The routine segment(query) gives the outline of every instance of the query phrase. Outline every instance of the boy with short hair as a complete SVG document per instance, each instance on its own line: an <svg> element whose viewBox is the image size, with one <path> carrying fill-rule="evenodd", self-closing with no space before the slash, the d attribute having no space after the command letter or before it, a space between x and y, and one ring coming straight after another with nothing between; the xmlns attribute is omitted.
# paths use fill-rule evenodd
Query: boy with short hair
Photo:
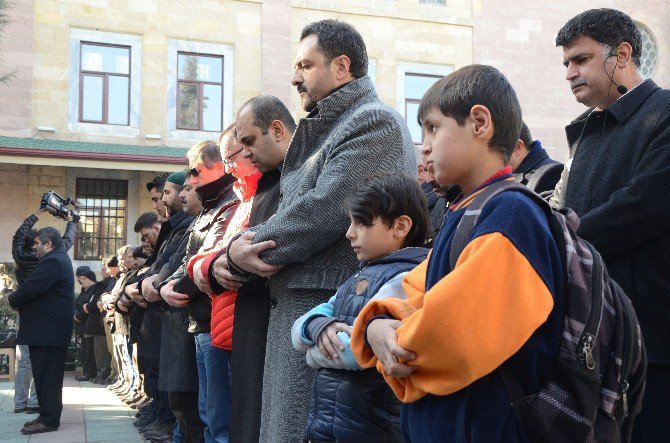
<svg viewBox="0 0 670 443"><path fill-rule="evenodd" d="M356 321L351 340L352 349L362 367L376 367L403 403L402 430L406 441L526 441L527 436L515 414L497 368L503 364L510 369L528 395L538 393L550 371L558 349L562 327L563 265L545 213L534 201L519 192L504 192L492 198L483 210L469 240L452 270L449 257L455 231L469 204L486 186L504 180L513 180L510 167L506 165L519 137L521 111L514 89L499 71L489 66L471 65L458 70L434 84L423 97L419 110L424 137L422 152L427 167L440 185L459 185L463 193L450 207L429 259L405 276L403 286L409 298L372 301L362 311Z"/></svg>
<svg viewBox="0 0 670 443"><path fill-rule="evenodd" d="M368 301L396 297L406 298L401 283L404 275L425 259L428 250L423 247L428 227L428 214L424 195L416 181L404 175L372 178L351 197L349 210L351 223L346 235L360 263L358 272L345 281L330 300L309 311L294 323L291 333L294 346L298 351L305 352L308 365L319 370L314 382L312 403L304 441L369 441L402 442L400 430L400 404L382 378L374 369L362 370L354 358L349 345L349 334L355 318Z"/></svg>

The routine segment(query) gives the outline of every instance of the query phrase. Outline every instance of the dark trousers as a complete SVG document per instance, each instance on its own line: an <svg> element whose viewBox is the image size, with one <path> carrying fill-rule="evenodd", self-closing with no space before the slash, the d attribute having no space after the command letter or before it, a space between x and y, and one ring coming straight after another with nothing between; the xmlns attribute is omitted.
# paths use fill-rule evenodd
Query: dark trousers
<svg viewBox="0 0 670 443"><path fill-rule="evenodd" d="M204 425L199 416L198 403L198 392L168 392L168 398L170 407L181 428L183 443L197 443L204 442Z"/></svg>
<svg viewBox="0 0 670 443"><path fill-rule="evenodd" d="M67 348L67 346L60 347L38 346L29 346L30 356L40 412L37 421L43 424L51 427L58 428L60 424L60 420L63 407L62 400L63 381Z"/></svg>
<svg viewBox="0 0 670 443"><path fill-rule="evenodd" d="M95 359L94 342L94 338L91 336L87 337L82 337L81 346L82 351L81 358L82 363L83 375L94 379L97 375L97 367Z"/></svg>
<svg viewBox="0 0 670 443"><path fill-rule="evenodd" d="M263 379L265 360L265 354L270 307L270 296L267 287L256 291L240 292L235 304L234 316L233 339L234 346L232 351L231 362L232 367L230 437L231 443L255 443L259 441L260 433Z"/></svg>
<svg viewBox="0 0 670 443"><path fill-rule="evenodd" d="M670 365L660 365L650 363L647 371L646 388L641 411L635 420L632 438L632 442L637 443L641 443L666 441L670 435L670 422L669 418L670 404ZM32 348L31 350L31 361L32 359Z"/></svg>

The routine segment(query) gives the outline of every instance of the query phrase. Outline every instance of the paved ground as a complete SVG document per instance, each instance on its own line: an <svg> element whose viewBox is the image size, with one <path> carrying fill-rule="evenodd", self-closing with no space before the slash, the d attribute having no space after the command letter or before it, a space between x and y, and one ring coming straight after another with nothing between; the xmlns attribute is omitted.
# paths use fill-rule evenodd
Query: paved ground
<svg viewBox="0 0 670 443"><path fill-rule="evenodd" d="M87 382L76 382L71 374L65 374L63 398L64 408L59 431L26 437L19 432L24 422L34 419L37 415L17 414L13 413L14 408L13 395L14 397L13 384L5 381L0 382L0 442L35 443L43 442L56 443L109 443L113 442L134 443L144 442L132 424L135 411L128 408L111 392L104 387Z"/></svg>

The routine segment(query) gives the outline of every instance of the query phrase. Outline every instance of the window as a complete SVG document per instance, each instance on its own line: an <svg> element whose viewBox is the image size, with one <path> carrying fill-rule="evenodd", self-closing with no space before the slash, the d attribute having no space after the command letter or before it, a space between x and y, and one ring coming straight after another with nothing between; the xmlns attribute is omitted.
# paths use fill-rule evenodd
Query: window
<svg viewBox="0 0 670 443"><path fill-rule="evenodd" d="M75 244L75 259L82 260L95 260L115 254L118 248L125 244L126 218L128 191L128 182L124 180L107 180L78 178L76 182L76 199L79 204L79 213L81 217L80 228L77 232Z"/></svg>
<svg viewBox="0 0 670 443"><path fill-rule="evenodd" d="M198 130L222 132L222 126L223 65L224 61L222 56L183 53L179 52L178 60L177 121L176 125L178 129Z"/></svg>
<svg viewBox="0 0 670 443"><path fill-rule="evenodd" d="M141 101L141 79L140 75L141 37L116 33L77 29L71 29L70 34L70 69L68 107L68 131L98 134L126 136L139 136Z"/></svg>
<svg viewBox="0 0 670 443"><path fill-rule="evenodd" d="M418 123L418 110L421 99L430 86L438 80L452 71L451 67L447 66L425 65L419 64L399 63L398 68L398 83L397 87L398 97L397 101L398 105L398 111L404 116L411 134L413 142L417 145L421 143L421 128Z"/></svg>
<svg viewBox="0 0 670 443"><path fill-rule="evenodd" d="M81 47L79 109L80 113L79 121L122 125L128 125L130 94L130 47L124 46L116 46L82 42Z"/></svg>
<svg viewBox="0 0 670 443"><path fill-rule="evenodd" d="M166 126L169 138L182 138L195 140L214 137L212 133L218 133L234 119L232 98L233 54L232 46L219 44L168 39L168 78Z"/></svg>
<svg viewBox="0 0 670 443"><path fill-rule="evenodd" d="M642 43L640 72L644 78L650 78L654 73L658 57L658 48L656 40L650 30L645 26L640 23L637 23L638 29L640 30Z"/></svg>

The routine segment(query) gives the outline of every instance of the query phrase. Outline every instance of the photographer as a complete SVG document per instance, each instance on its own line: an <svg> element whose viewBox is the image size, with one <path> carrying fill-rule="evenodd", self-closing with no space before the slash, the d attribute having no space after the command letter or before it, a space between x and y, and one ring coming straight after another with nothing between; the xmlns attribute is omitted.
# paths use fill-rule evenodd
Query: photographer
<svg viewBox="0 0 670 443"><path fill-rule="evenodd" d="M34 242L37 232L32 228L41 215L48 211L40 207L23 222L14 235L12 241L12 254L16 264L15 273L17 283L21 286L38 264L38 258L33 248ZM30 414L38 412L37 398L32 380L32 370L28 345L17 345L17 368L15 378L15 413L26 412ZM73 220L72 214L70 212L65 232L62 238L62 243L66 252L71 248L74 242L76 224Z"/></svg>
<svg viewBox="0 0 670 443"><path fill-rule="evenodd" d="M30 434L54 431L59 428L62 409L62 388L67 348L70 343L73 327L74 293L74 283L72 263L65 250L60 234L55 228L47 227L39 230L34 241L34 249L39 260L31 275L7 298L11 307L18 310L21 318L18 335L18 344L29 346L39 405L39 415L37 419L26 423L22 430L22 434Z"/></svg>

